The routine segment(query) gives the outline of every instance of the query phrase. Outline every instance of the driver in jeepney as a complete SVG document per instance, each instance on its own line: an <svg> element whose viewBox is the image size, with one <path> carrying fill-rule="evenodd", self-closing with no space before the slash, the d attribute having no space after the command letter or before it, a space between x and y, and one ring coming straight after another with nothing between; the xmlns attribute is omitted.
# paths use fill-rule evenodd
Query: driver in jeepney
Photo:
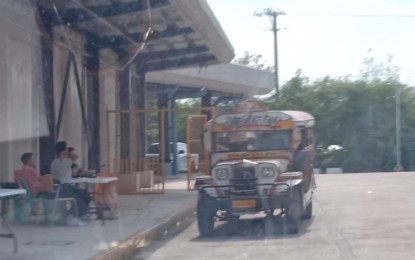
<svg viewBox="0 0 415 260"><path fill-rule="evenodd" d="M256 138L256 142L255 144L256 150L284 150L288 148L287 146L288 146L286 141L280 134L280 133L273 131L263 131L262 133L258 133L258 137Z"/></svg>

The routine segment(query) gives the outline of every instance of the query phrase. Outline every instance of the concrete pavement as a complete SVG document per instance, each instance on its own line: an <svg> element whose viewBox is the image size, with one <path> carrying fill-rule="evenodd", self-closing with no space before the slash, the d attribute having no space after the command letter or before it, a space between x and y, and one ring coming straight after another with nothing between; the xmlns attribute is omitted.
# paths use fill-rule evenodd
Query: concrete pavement
<svg viewBox="0 0 415 260"><path fill-rule="evenodd" d="M104 256L100 259L107 259L114 256L114 252L108 256L102 253L112 249L124 249L116 252L115 257L126 251L130 252L138 247L146 245L156 232L161 232L169 225L174 225L176 219L193 212L196 199L196 193L186 191L186 182L182 175L181 178L167 180L165 194L159 195L137 195L119 196L120 219L105 222L105 226L101 226L99 221L89 221L85 227L52 226L37 226L32 223L21 225L12 225L19 241L19 250L18 254L11 254L11 239L0 239L0 259L28 259L33 260L42 259L77 259L87 259L94 256ZM137 244L126 246L129 238L134 238ZM143 237L137 236L143 234Z"/></svg>
<svg viewBox="0 0 415 260"><path fill-rule="evenodd" d="M218 223L215 230L215 234L210 238L199 238L196 222L189 221L190 226L181 232L177 231L173 237L163 236L136 255L134 259L237 259L308 259L351 260L361 259L374 260L415 259L415 244L412 240L415 236L415 205L413 196L415 185L415 173L367 173L359 174L317 175L317 188L314 199L314 214L311 220L303 221L300 232L294 235L284 235L281 231L279 220L276 220L275 229L271 230L262 220L243 220L236 229L236 233L229 235L227 224Z"/></svg>

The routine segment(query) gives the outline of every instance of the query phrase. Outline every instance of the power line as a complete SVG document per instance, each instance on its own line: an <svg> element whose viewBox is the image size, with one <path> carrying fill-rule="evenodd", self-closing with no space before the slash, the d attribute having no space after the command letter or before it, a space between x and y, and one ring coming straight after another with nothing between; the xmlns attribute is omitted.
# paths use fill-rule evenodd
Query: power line
<svg viewBox="0 0 415 260"><path fill-rule="evenodd" d="M286 16L300 16L321 17L335 17L354 18L415 18L415 14L323 14L303 13L290 13L290 14Z"/></svg>

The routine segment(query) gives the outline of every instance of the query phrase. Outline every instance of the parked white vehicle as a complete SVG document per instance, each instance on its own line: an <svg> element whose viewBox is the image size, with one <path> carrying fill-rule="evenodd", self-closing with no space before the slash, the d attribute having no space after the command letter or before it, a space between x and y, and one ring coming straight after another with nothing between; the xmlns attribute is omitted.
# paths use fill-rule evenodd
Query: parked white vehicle
<svg viewBox="0 0 415 260"><path fill-rule="evenodd" d="M177 142L177 160L178 168L179 172L186 172L187 170L187 147L186 143ZM148 147L146 157L159 157L160 155L160 144L158 143L153 143ZM170 157L171 161L173 161L173 143L170 143L170 148L171 152Z"/></svg>

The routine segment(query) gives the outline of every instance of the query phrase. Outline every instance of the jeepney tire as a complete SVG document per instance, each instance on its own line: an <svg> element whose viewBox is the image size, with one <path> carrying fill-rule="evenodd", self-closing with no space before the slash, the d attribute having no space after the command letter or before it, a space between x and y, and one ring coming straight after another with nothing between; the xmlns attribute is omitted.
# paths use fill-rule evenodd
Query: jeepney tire
<svg viewBox="0 0 415 260"><path fill-rule="evenodd" d="M303 211L302 208L301 198L299 190L295 190L294 193L294 197L292 201L288 206L287 210L287 214L288 226L286 224L286 233L290 233L295 234L299 232L299 229L301 221Z"/></svg>
<svg viewBox="0 0 415 260"><path fill-rule="evenodd" d="M311 219L312 217L312 210L313 206L312 205L312 200L307 206L303 214L302 218L305 219Z"/></svg>
<svg viewBox="0 0 415 260"><path fill-rule="evenodd" d="M233 235L237 232L239 221L240 223L240 216L238 215L229 215L227 219L227 228L226 232L228 236Z"/></svg>
<svg viewBox="0 0 415 260"><path fill-rule="evenodd" d="M229 215L228 218L228 222L232 224L237 224L240 220L240 216L238 215Z"/></svg>
<svg viewBox="0 0 415 260"><path fill-rule="evenodd" d="M204 237L208 237L209 236L213 233L214 225L214 215L211 214L212 210L212 209L209 208L209 204L207 200L207 199L203 197L203 196L199 198L197 206L197 220L198 228L200 236Z"/></svg>

